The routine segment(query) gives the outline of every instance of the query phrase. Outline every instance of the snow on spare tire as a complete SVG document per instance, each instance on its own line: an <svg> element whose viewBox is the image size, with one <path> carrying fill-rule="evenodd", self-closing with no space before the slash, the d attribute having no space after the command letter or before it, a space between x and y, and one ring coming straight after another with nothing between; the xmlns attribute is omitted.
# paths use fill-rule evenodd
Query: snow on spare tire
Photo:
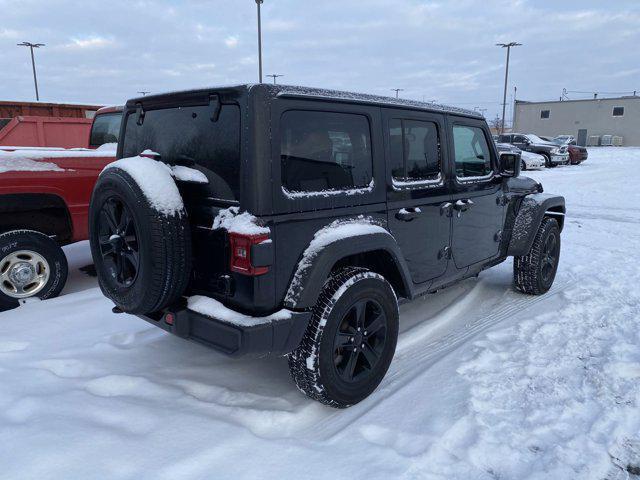
<svg viewBox="0 0 640 480"><path fill-rule="evenodd" d="M93 192L90 209L90 237L91 249L101 289L122 311L135 314L146 314L160 310L178 300L185 290L191 270L191 244L188 220L182 199L174 179L174 173L168 165L150 158L138 156L119 160L108 165L99 177Z"/></svg>

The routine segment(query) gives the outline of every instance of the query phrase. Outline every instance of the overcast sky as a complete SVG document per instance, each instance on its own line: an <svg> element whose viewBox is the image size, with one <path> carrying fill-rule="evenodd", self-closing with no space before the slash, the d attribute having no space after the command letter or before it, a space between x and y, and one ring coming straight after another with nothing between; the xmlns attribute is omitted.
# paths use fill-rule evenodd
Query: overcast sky
<svg viewBox="0 0 640 480"><path fill-rule="evenodd" d="M279 82L391 95L390 88L403 88L402 97L431 100L471 108L487 108L487 117L494 117L502 97L505 51L493 45L498 42L519 41L525 45L512 50L509 99L516 85L520 100L558 99L563 90L614 92L640 91L640 0L499 1L357 0L265 0L263 11L264 74L285 74ZM156 92L209 85L253 82L257 80L256 6L254 0L176 1L124 0L0 0L0 100L34 100L33 83L28 49L15 44L24 41L46 43L36 54L41 100L119 104L142 90ZM583 98L588 95L570 93L569 98Z"/></svg>

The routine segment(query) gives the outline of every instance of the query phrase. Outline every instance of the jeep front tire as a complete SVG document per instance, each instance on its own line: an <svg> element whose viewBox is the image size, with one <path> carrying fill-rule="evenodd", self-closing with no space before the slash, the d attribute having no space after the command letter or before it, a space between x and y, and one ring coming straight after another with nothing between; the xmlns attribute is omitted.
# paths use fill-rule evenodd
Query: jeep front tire
<svg viewBox="0 0 640 480"><path fill-rule="evenodd" d="M288 357L290 372L299 390L321 403L338 408L344 408L362 401L376 389L387 372L395 351L398 333L399 318L397 298L391 285L380 275L362 268L348 267L333 274L326 283L313 310L313 314L301 344Z"/></svg>
<svg viewBox="0 0 640 480"><path fill-rule="evenodd" d="M546 293L553 283L557 271L560 254L560 231L558 223L554 218L544 217L529 251L526 255L514 257L514 283L516 289L526 294L539 295Z"/></svg>

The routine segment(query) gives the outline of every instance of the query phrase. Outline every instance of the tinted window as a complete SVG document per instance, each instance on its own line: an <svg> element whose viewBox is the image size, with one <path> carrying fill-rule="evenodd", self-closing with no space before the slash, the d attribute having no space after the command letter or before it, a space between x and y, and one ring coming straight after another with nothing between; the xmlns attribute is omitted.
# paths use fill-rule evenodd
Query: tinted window
<svg viewBox="0 0 640 480"><path fill-rule="evenodd" d="M131 113L127 118L123 150L124 157L135 156L148 148L160 154L162 161L187 165L196 164L208 178L212 196L227 200L237 200L239 196L240 166L240 108L236 105L222 105L219 117L215 123L211 119L211 107L204 106L180 107L146 111L142 125L138 125L136 112Z"/></svg>
<svg viewBox="0 0 640 480"><path fill-rule="evenodd" d="M520 135L517 135L513 137L513 143L524 143L526 142L526 138L524 136Z"/></svg>
<svg viewBox="0 0 640 480"><path fill-rule="evenodd" d="M89 144L95 148L107 143L117 143L121 124L122 113L118 112L119 113L103 114L97 115L94 120L91 131Z"/></svg>
<svg viewBox="0 0 640 480"><path fill-rule="evenodd" d="M499 138L499 142L502 143L511 143L512 139L511 140L511 135L500 135Z"/></svg>
<svg viewBox="0 0 640 480"><path fill-rule="evenodd" d="M548 119L550 116L550 110L541 110L540 117L542 119Z"/></svg>
<svg viewBox="0 0 640 480"><path fill-rule="evenodd" d="M492 171L491 164L491 155L483 130L477 127L454 125L453 132L456 173L457 177L476 177L489 175Z"/></svg>
<svg viewBox="0 0 640 480"><path fill-rule="evenodd" d="M440 159L438 129L436 123L411 120L391 119L389 126L390 150L392 174L395 180L406 181L434 180L440 172Z"/></svg>
<svg viewBox="0 0 640 480"><path fill-rule="evenodd" d="M372 179L372 158L369 120L362 115L326 112L302 111L287 111L281 117L281 150L282 184L285 189L292 192L302 192L349 189L369 186Z"/></svg>
<svg viewBox="0 0 640 480"><path fill-rule="evenodd" d="M613 107L613 116L623 116L624 114L624 107Z"/></svg>

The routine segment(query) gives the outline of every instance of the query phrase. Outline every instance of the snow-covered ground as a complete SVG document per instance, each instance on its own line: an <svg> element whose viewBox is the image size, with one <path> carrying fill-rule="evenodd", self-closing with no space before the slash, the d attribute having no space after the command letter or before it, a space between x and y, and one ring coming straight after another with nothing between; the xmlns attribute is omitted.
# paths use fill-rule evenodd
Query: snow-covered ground
<svg viewBox="0 0 640 480"><path fill-rule="evenodd" d="M640 468L640 262L640 148L602 148L589 150L589 158L583 165L525 173L543 182L546 191L564 194L568 208L559 273L552 291L541 297L522 296L511 289L511 260L473 279L400 308L402 329L394 362L382 385L369 399L347 410L333 410L304 398L289 379L285 359L233 360L201 346L171 336L132 316L112 314L94 279L76 270L91 261L86 243L66 248L73 274L61 298L26 305L0 315L0 479L87 478L184 479L209 478L603 479L631 478L626 466Z"/></svg>

